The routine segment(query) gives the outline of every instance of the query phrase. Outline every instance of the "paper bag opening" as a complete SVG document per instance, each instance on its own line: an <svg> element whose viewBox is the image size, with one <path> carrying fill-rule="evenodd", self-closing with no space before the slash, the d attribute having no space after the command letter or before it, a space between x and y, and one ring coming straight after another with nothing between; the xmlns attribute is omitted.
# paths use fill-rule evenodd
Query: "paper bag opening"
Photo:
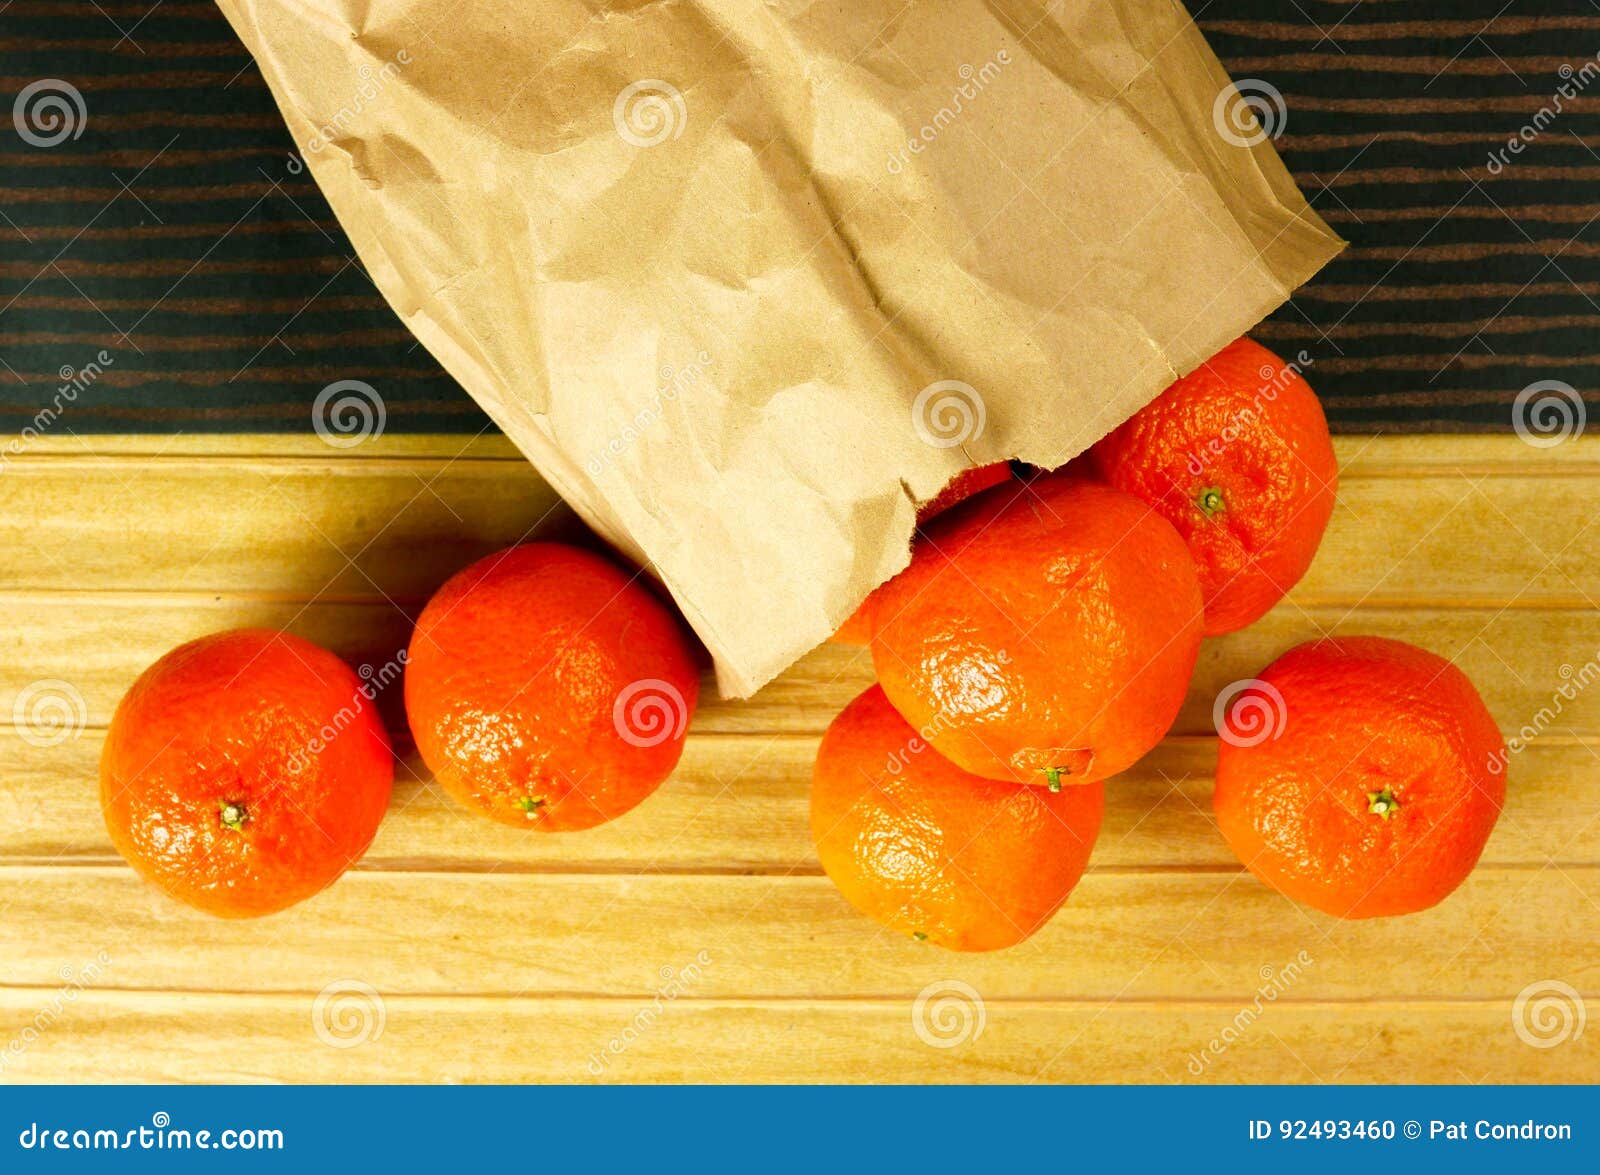
<svg viewBox="0 0 1600 1175"><path fill-rule="evenodd" d="M745 697L831 634L869 591L906 565L916 506L965 466L1012 458L1057 467L1279 305L1342 246L1298 192L1256 120L1182 8L1169 0L1097 0L1069 6L1014 0L826 5L703 0L594 6L569 0L409 0L218 0L258 63L305 158L377 286L418 337L594 529L660 577L714 657L721 691Z"/></svg>

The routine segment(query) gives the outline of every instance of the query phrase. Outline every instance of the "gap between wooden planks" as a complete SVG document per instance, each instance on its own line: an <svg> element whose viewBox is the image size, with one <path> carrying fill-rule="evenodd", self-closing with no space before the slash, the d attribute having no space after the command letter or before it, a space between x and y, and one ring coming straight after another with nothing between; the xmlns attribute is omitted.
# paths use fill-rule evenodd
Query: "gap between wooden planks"
<svg viewBox="0 0 1600 1175"><path fill-rule="evenodd" d="M1512 797L1478 874L1440 909L1398 922L1343 924L1305 913L1242 876L1208 819L1211 697L1294 643L1326 631L1374 631L1413 640L1458 659L1509 734L1548 705L1568 668L1600 653L1600 556L1586 509L1600 447L1586 440L1539 451L1510 438L1346 438L1337 442L1344 468L1340 507L1317 565L1293 598L1252 631L1209 643L1175 736L1115 785L1093 871L1062 915L1031 944L985 959L934 954L883 935L848 910L818 874L805 831L805 790L816 736L871 678L859 652L824 647L751 702L706 702L677 776L649 803L612 827L574 838L525 837L464 816L403 762L394 811L359 871L310 904L263 924L209 923L150 894L108 851L93 789L100 730L132 676L174 643L236 623L287 625L376 666L404 645L410 616L436 585L470 559L525 536L572 533L572 519L502 438L388 437L342 452L309 437L66 438L37 443L0 473L0 590L13 630L0 666L0 702L38 679L68 680L84 699L85 731L58 747L33 748L13 730L0 733L0 922L14 946L0 969L0 1010L20 1024L91 947L113 957L107 977L5 1079L69 1075L87 1059L134 1079L585 1079L586 1058L624 1025L669 968L707 951L717 962L664 1024L605 1067L604 1079L1237 1080L1569 1080L1600 1076L1595 1050L1580 1039L1547 1051L1526 1046L1511 1029L1509 1001L1529 981L1557 978L1594 993L1589 949L1600 926L1600 691L1564 704L1559 723L1512 763ZM388 1034L352 1050L328 1049L310 1034L310 1002L324 984L352 975L387 993ZM924 985L960 975L987 996L988 1030L955 1050L930 1049L909 1031L908 1006ZM1194 1075L1185 1060L1253 998L1263 968L1282 967L1302 949L1317 957L1259 1030ZM231 1030L222 1008L248 1012L249 1035Z"/></svg>

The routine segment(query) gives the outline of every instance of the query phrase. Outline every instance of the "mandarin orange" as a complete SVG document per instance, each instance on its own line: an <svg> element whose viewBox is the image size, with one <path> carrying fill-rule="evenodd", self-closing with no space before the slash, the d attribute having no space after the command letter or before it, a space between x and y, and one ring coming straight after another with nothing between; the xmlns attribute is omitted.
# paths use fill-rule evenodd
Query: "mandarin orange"
<svg viewBox="0 0 1600 1175"><path fill-rule="evenodd" d="M466 806L510 825L548 831L585 829L613 819L635 807L665 780L677 763L698 698L698 676L692 646L677 619L639 578L600 555L558 543L531 543L492 554L455 575L435 594L419 617L408 655L405 684L406 713L420 756L447 792Z"/></svg>
<svg viewBox="0 0 1600 1175"><path fill-rule="evenodd" d="M281 910L327 887L367 850L389 801L393 770L390 746L367 689L343 661L317 645L287 633L247 629L206 636L170 651L141 674L117 707L103 749L99 774L102 805L112 843L142 876L178 900L221 917L253 917Z"/></svg>
<svg viewBox="0 0 1600 1175"><path fill-rule="evenodd" d="M1099 781L1129 766L1160 741L1176 716L1196 661L1201 637L1201 595L1194 564L1177 532L1160 514L1127 493L1075 477L1049 474L1020 489L1007 485L983 492L930 523L916 545L910 567L882 588L871 647L875 671L888 699L942 754L973 775L1053 786Z"/></svg>
<svg viewBox="0 0 1600 1175"><path fill-rule="evenodd" d="M1304 644L1287 652L1237 693L1222 715L1214 807L1220 831L1248 869L1267 884L1299 902L1346 919L1421 911L1441 901L1465 879L1479 858L1505 801L1504 747L1498 728L1471 682L1454 664L1426 650L1384 637L1339 637Z"/></svg>
<svg viewBox="0 0 1600 1175"><path fill-rule="evenodd" d="M959 951L995 950L1019 943L1041 928L1082 877L1100 826L1104 791L1098 783L1059 791L974 777L933 751L889 703L880 687L872 687L854 700L830 725L818 751L811 795L811 829L824 870L853 906L889 929Z"/></svg>
<svg viewBox="0 0 1600 1175"><path fill-rule="evenodd" d="M1099 477L1158 508L1186 540L1195 559L1205 595L1205 633L1214 636L1242 628L1262 616L1307 572L1334 509L1338 466L1320 402L1299 371L1250 339L1239 339L1187 375L1091 449L1090 459Z"/></svg>

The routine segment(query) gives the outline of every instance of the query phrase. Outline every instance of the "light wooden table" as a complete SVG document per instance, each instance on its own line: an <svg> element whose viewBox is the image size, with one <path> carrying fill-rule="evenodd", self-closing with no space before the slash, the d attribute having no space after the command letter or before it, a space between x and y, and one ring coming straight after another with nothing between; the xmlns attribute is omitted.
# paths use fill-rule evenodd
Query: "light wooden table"
<svg viewBox="0 0 1600 1175"><path fill-rule="evenodd" d="M1600 687L1575 688L1600 670L1600 442L1537 450L1510 438L1343 439L1341 503L1316 567L1292 598L1250 631L1206 644L1189 702L1166 744L1108 788L1108 816L1090 871L1064 910L1031 942L1002 954L963 957L879 932L847 907L820 872L807 837L807 780L819 732L871 678L864 654L825 646L749 703L705 701L677 775L640 809L605 829L560 837L521 833L457 811L406 758L389 815L368 858L321 897L275 918L242 924L207 920L145 888L109 848L94 778L103 730L118 698L142 667L182 640L236 625L285 626L374 667L405 645L409 617L444 577L490 549L570 524L535 474L499 439L384 438L341 451L306 438L64 438L35 442L0 469L1 718L0 801L0 1077L9 1080L626 1080L1127 1081L1592 1081L1600 1079L1600 1025L1545 1048L1560 1022L1525 1006L1519 1035L1512 1002L1525 989L1555 998L1545 1013L1600 1010ZM1295 643L1325 631L1397 635L1458 660L1509 735L1546 709L1545 731L1511 761L1508 806L1477 873L1439 909L1399 920L1344 924L1300 909L1240 872L1209 816L1212 699ZM63 732L27 723L53 705L70 720ZM399 688L381 699L399 731Z"/></svg>

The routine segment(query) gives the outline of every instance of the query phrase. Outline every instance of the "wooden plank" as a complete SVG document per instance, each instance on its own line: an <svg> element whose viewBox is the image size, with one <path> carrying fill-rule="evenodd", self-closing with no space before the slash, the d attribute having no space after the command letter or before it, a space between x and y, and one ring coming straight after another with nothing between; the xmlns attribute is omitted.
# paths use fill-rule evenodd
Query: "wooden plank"
<svg viewBox="0 0 1600 1175"><path fill-rule="evenodd" d="M524 833L469 814L432 785L414 752L404 751L391 808L371 849L357 868L382 871L655 872L818 874L809 832L808 797L817 735L705 735L690 738L678 770L656 795L625 818L582 834L555 836ZM1090 869L1115 870L1180 868L1234 870L1239 864L1214 827L1210 806L1216 740L1209 738L1172 738L1108 786L1106 820ZM33 747L13 732L0 732L0 864L114 864L118 860L102 828L96 780L101 734L91 731L52 747ZM1507 808L1483 856L1486 865L1600 862L1600 749L1591 744L1537 743L1513 760Z"/></svg>
<svg viewBox="0 0 1600 1175"><path fill-rule="evenodd" d="M394 805L367 860L320 898L265 922L223 923L189 912L146 887L111 852L99 816L94 773L104 724L133 677L162 652L191 637L244 623L291 628L361 664L384 665L408 639L411 616L437 581L545 519L546 534L570 534L570 518L502 438L385 438L339 451L313 437L61 438L34 443L0 475L0 593L10 622L0 644L0 795L0 1022L17 1034L54 1004L47 1030L20 1051L0 1049L0 1080L99 1079L596 1080L589 1064L630 1027L638 1037L601 1065L600 1080L1600 1080L1600 1052L1588 1036L1547 1051L1524 1045L1510 1025L1510 1000L1529 983L1560 979L1597 998L1585 946L1600 932L1600 689L1600 555L1588 529L1588 483L1600 469L1600 439L1539 451L1508 438L1341 438L1345 486L1328 542L1301 590L1255 628L1207 644L1174 737L1112 785L1106 825L1089 875L1062 913L1027 945L992 956L955 956L885 934L851 911L818 870L805 821L809 772L819 731L872 677L861 651L825 646L747 704L706 698L677 776L630 817L580 836L528 836L461 812L404 756ZM1242 874L1210 819L1212 699L1292 645L1325 632L1379 632L1451 655L1478 683L1503 729L1538 735L1511 763L1509 805L1478 872L1441 908L1409 918L1346 924L1301 910ZM911 1030L911 1003L926 986L959 977L985 1000L985 1034L954 1049L930 1048ZM384 1035L352 1049L326 1047L311 1027L316 993L340 980L371 984L386 1010ZM4 723L39 682L81 702L82 728L53 746ZM1303 950L1310 961L1223 1054L1205 1050ZM104 951L97 982L62 1001L60 983ZM692 965L699 971L684 998L658 1008L654 994ZM397 687L379 697L392 729L404 731Z"/></svg>
<svg viewBox="0 0 1600 1175"><path fill-rule="evenodd" d="M1587 737L1600 729L1600 687L1600 656L1600 612L1581 610L1555 612L1533 609L1455 608L1388 608L1369 604L1355 609L1332 607L1302 608L1288 601L1246 630L1204 642L1189 693L1174 728L1180 734L1215 730L1213 711L1217 697L1232 683L1255 675L1293 646L1329 635L1379 635L1417 644L1453 661L1471 679L1506 736L1521 735L1527 742L1540 733L1565 738Z"/></svg>
<svg viewBox="0 0 1600 1175"><path fill-rule="evenodd" d="M77 993L21 1051L1 1053L0 1081L79 1082L88 1068L98 1081L489 1082L1098 1082L1281 1083L1592 1082L1600 1080L1600 1046L1592 1032L1547 1049L1524 1044L1513 1028L1509 998L1463 1003L1266 1004L1262 1009L1226 1002L1073 1004L1007 1003L989 999L965 1021L953 1015L942 1047L917 1035L912 996L885 1003L715 1002L689 996L668 1000L404 998L353 994L324 1001L322 1016L344 1007L343 1033L318 1035L314 996L101 992ZM16 1034L56 1001L54 992L0 990L0 1014Z"/></svg>
<svg viewBox="0 0 1600 1175"><path fill-rule="evenodd" d="M1344 922L1308 912L1239 873L1092 873L1048 926L1016 949L964 957L882 931L849 907L826 878L807 876L606 875L351 873L316 898L273 918L241 922L217 920L173 903L120 866L0 868L1 916L9 928L0 984L51 988L62 970L104 952L109 961L103 982L120 988L303 992L340 978L359 980L384 992L443 995L468 993L640 995L657 989L663 968L681 968L705 954L698 996L879 998L957 975L989 999L1248 998L1268 975L1309 958L1287 999L1495 998L1538 980L1559 979L1597 996L1591 946L1600 932L1600 865L1539 869L1479 868L1450 899L1429 912L1402 918Z"/></svg>
<svg viewBox="0 0 1600 1175"><path fill-rule="evenodd" d="M393 457L348 459L291 448L276 455L162 458L134 454L11 458L0 481L0 583L11 589L284 595L298 599L356 596L418 603L450 574L478 556L533 534L551 537L576 533L570 514L526 463L504 459L421 459L415 445L399 447ZM1583 444L1542 451L1501 439L1493 465L1469 458L1452 468L1440 448L1408 442L1373 441L1343 478L1339 506L1319 558L1295 597L1303 605L1552 604L1567 607L1600 608L1600 544L1589 529L1586 483L1595 465L1550 457L1571 447L1587 454L1600 446ZM1397 460L1384 466L1378 455L1393 450Z"/></svg>
<svg viewBox="0 0 1600 1175"><path fill-rule="evenodd" d="M808 787L816 737L712 737L689 739L677 772L654 797L625 817L581 834L555 835L525 832L488 820L457 805L434 784L412 749L403 749L390 808L376 840L359 867L372 870L612 872L817 872L807 829ZM12 732L0 733L0 829L0 861L60 865L117 863L99 808L97 773L102 735L93 731L52 747L33 747Z"/></svg>
<svg viewBox="0 0 1600 1175"><path fill-rule="evenodd" d="M481 556L525 537L573 537L581 532L570 512L528 467L492 462L424 463L171 462L62 459L8 469L0 480L0 582L11 588L72 592L111 588L182 593L210 591L294 597L355 597L420 602L456 570Z"/></svg>
<svg viewBox="0 0 1600 1175"><path fill-rule="evenodd" d="M1600 737L1600 688L1578 688L1600 680L1600 611L1451 608L1301 608L1286 603L1244 632L1205 642L1189 696L1173 730L1180 735L1211 733L1213 701L1229 683L1254 676L1292 645L1327 634L1378 634L1411 641L1455 660L1473 680L1507 735L1531 724L1550 736ZM411 611L384 601L311 603L223 596L164 597L152 594L14 594L3 601L8 623L0 641L0 725L11 719L17 697L37 682L65 682L82 700L83 720L88 727L102 727L137 674L168 649L206 633L243 625L286 627L334 650L353 664L382 668L410 639ZM861 649L824 644L748 701L718 699L708 676L693 731L814 734L822 731L844 705L873 682L870 657ZM398 689L392 687L378 698L392 729L404 730Z"/></svg>
<svg viewBox="0 0 1600 1175"><path fill-rule="evenodd" d="M1600 532L1592 529L1593 516L1585 505L1593 487L1584 479L1520 476L1511 463L1492 471L1342 479L1335 512L1314 563L1292 596L1302 607L1484 604L1600 609Z"/></svg>
<svg viewBox="0 0 1600 1175"><path fill-rule="evenodd" d="M1334 436L1333 443L1342 479L1391 476L1409 477L1418 472L1445 470L1473 475L1514 470L1518 476L1587 476L1600 471L1600 436L1580 435L1555 446L1536 448L1511 435L1414 435Z"/></svg>

